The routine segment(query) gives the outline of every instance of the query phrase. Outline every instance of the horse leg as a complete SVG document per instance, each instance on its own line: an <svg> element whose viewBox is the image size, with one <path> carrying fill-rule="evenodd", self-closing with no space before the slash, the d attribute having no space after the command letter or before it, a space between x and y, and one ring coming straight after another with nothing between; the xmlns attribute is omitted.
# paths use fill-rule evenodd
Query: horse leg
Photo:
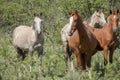
<svg viewBox="0 0 120 80"><path fill-rule="evenodd" d="M21 55L22 51L21 49L17 47L16 49L17 51L17 55L18 53L17 57L19 58L23 55Z"/></svg>
<svg viewBox="0 0 120 80"><path fill-rule="evenodd" d="M114 38L113 43L110 48L109 50L110 50L109 58L109 62L112 63L113 61L113 55L115 48L117 42L118 44L118 40L116 34L114 34Z"/></svg>
<svg viewBox="0 0 120 80"><path fill-rule="evenodd" d="M83 77L86 73L86 57L85 53L81 53L80 56L81 54L81 63L82 73Z"/></svg>
<svg viewBox="0 0 120 80"><path fill-rule="evenodd" d="M115 49L115 45L111 46L113 47L110 47L109 51L110 50L109 58L109 62L112 63L113 61L113 54Z"/></svg>
<svg viewBox="0 0 120 80"><path fill-rule="evenodd" d="M41 46L38 50L38 58L42 56L43 52L43 46Z"/></svg>
<svg viewBox="0 0 120 80"><path fill-rule="evenodd" d="M80 71L81 65L82 67L82 62L81 55L78 47L77 49L76 47L75 52L75 53L77 61L77 66Z"/></svg>
<svg viewBox="0 0 120 80"><path fill-rule="evenodd" d="M22 60L26 59L25 58L25 55L23 51L19 48L17 48L18 57L21 57L22 55Z"/></svg>
<svg viewBox="0 0 120 80"><path fill-rule="evenodd" d="M86 57L85 53L81 53L81 57L82 61L81 59L82 63L82 70L85 71L86 69Z"/></svg>
<svg viewBox="0 0 120 80"><path fill-rule="evenodd" d="M91 55L87 55L86 59L87 63L88 71L88 75L90 79L92 78L91 73L91 58L92 56Z"/></svg>
<svg viewBox="0 0 120 80"><path fill-rule="evenodd" d="M42 64L42 60L43 50L43 46L41 46L37 48L38 56L38 61L39 71L42 72L42 66L41 68Z"/></svg>
<svg viewBox="0 0 120 80"><path fill-rule="evenodd" d="M33 56L33 49L32 45L29 49L29 52L27 52L31 55L29 56Z"/></svg>
<svg viewBox="0 0 120 80"><path fill-rule="evenodd" d="M40 65L42 65L42 60L43 50L43 46L42 46L38 48L38 57L40 60Z"/></svg>
<svg viewBox="0 0 120 80"><path fill-rule="evenodd" d="M69 56L71 65L71 70L73 73L74 69L73 60L73 56L72 49Z"/></svg>
<svg viewBox="0 0 120 80"><path fill-rule="evenodd" d="M68 56L69 58L68 53L68 43L67 42L63 42L64 44L63 45L65 54L64 55L65 62L66 66L66 73L68 70Z"/></svg>
<svg viewBox="0 0 120 80"><path fill-rule="evenodd" d="M25 57L25 52L20 53L22 54L22 60L24 60L26 56Z"/></svg>
<svg viewBox="0 0 120 80"><path fill-rule="evenodd" d="M67 51L66 51L68 55L70 60L71 68L70 70L73 72L74 71L73 58L73 49L72 51L67 43L66 48Z"/></svg>
<svg viewBox="0 0 120 80"><path fill-rule="evenodd" d="M30 73L32 70L33 62L32 59L33 53L33 49L32 45L29 49L29 53L31 57L31 58L30 62L31 60L30 65Z"/></svg>
<svg viewBox="0 0 120 80"><path fill-rule="evenodd" d="M104 48L104 65L108 64L107 63L107 57L108 47L106 45Z"/></svg>

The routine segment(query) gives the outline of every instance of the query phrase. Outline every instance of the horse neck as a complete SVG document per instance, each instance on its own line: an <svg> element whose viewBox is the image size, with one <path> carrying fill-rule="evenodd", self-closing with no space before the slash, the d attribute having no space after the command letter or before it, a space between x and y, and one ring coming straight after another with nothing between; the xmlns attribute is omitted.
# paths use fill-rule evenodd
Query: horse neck
<svg viewBox="0 0 120 80"><path fill-rule="evenodd" d="M31 28L34 32L36 37L37 37L38 40L42 35L43 37L43 26L41 24L41 30L39 34L38 33L34 28L32 24Z"/></svg>
<svg viewBox="0 0 120 80"><path fill-rule="evenodd" d="M95 11L94 13L91 17L89 24L90 25L94 27L95 21L94 20L96 13Z"/></svg>
<svg viewBox="0 0 120 80"><path fill-rule="evenodd" d="M108 16L107 20L107 24L110 25L108 27L113 29L114 26L113 25L112 21L110 21L110 18L114 16L111 14L112 15Z"/></svg>
<svg viewBox="0 0 120 80"><path fill-rule="evenodd" d="M96 24L92 21L90 21L89 25L93 27L94 27L94 24Z"/></svg>
<svg viewBox="0 0 120 80"><path fill-rule="evenodd" d="M79 18L77 23L76 28L78 31L79 36L84 37L82 36L87 36L86 29L86 28L81 19L80 20Z"/></svg>
<svg viewBox="0 0 120 80"><path fill-rule="evenodd" d="M113 30L112 23L110 23L108 22L105 26L104 24L103 30L111 33Z"/></svg>
<svg viewBox="0 0 120 80"><path fill-rule="evenodd" d="M91 18L92 17L88 18L86 22L89 24L91 23Z"/></svg>

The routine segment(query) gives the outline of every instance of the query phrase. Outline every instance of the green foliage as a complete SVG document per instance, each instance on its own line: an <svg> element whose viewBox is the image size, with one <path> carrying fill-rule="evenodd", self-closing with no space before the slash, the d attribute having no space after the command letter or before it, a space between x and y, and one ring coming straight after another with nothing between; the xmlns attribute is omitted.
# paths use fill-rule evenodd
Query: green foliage
<svg viewBox="0 0 120 80"><path fill-rule="evenodd" d="M89 80L88 75L89 74L82 75L80 71L78 71L75 67L75 71L74 73L70 72L67 73L69 74L64 74L65 68L64 55L63 48L60 36L60 32L63 27L68 21L68 16L69 18L68 12L70 12L77 9L84 20L88 19L93 13L96 9L98 7L104 8L103 9L103 11L107 18L109 11L109 0L1 0L0 3L1 3L0 8L0 38L0 80ZM13 29L19 25L26 25L31 26L33 21L34 16L32 15L35 13L39 13L42 12L44 17L44 21L43 23L44 27L45 41L44 52L43 57L42 66L39 65L39 60L37 57L37 53L35 52L32 58L27 55L26 59L23 62L21 59L17 58L17 54L12 44L12 33ZM119 80L120 78L120 60L119 55L120 57L120 50L117 48L120 48L119 44L118 43L114 56L114 63L110 64L105 67L104 68L103 61L103 57L102 52L98 52L92 59L92 69L93 67L92 74L92 79L90 80ZM118 0L114 0L114 5L119 8L120 3ZM33 62L32 69L31 73L30 71L30 65L31 61ZM118 34L118 38L120 38L120 30L119 28L117 32ZM76 67L76 61L74 57L74 66Z"/></svg>
<svg viewBox="0 0 120 80"><path fill-rule="evenodd" d="M63 52L63 48L61 44L54 44L54 46L52 46L50 41L46 39L44 49L44 51L42 65L41 67L39 63L40 63L38 58L37 57L37 53L35 52L32 58L27 55L27 56L23 62L20 58L17 58L17 54L11 42L11 36L6 33L0 30L0 36L2 37L0 40L0 76L1 80L37 80L89 80L88 73L87 71L86 74L83 74L79 71L77 71L76 66L76 60L74 55L75 73L69 72L66 74L64 73L65 69L65 65ZM118 57L120 52L120 50L118 49L115 50L114 58L114 62L113 64L109 64L105 67L104 68L103 60L103 56L102 52L98 52L97 54L93 56L92 61L92 79L90 80L119 80L120 76L120 57ZM31 73L30 71L30 66L31 61L33 62L32 69Z"/></svg>

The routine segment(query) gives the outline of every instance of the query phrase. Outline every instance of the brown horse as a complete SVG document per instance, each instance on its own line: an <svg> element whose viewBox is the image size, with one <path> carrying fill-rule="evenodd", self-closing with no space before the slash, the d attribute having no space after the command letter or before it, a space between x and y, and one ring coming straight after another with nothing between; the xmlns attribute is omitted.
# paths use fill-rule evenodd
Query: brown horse
<svg viewBox="0 0 120 80"><path fill-rule="evenodd" d="M68 60L70 60L71 66L71 67L72 72L74 70L73 59L73 55L72 57L73 53L73 49L72 51L69 47L68 41L70 28L69 23L67 24L62 28L61 33L61 37L63 44L65 54L64 55L66 66L66 71L68 71ZM92 27L96 27L95 28L101 27L102 28L104 24L106 24L105 16L102 11L102 9L98 9L100 8L96 9L96 10L92 15L89 19L88 17L88 20L83 22L83 23L87 23L88 24Z"/></svg>
<svg viewBox="0 0 120 80"><path fill-rule="evenodd" d="M96 39L97 39L99 43L97 49L98 50L103 50L104 52L104 64L106 65L108 61L107 60L107 53L109 49L110 51L109 58L109 62L112 63L113 61L113 54L115 49L115 45L117 41L117 37L115 33L116 33L116 30L118 26L118 20L119 20L118 16L119 10L110 10L110 14L107 19L107 24L103 26L103 28L102 29L98 29L92 28L91 31L93 31L93 33L96 37ZM90 29L90 27L88 28Z"/></svg>
<svg viewBox="0 0 120 80"><path fill-rule="evenodd" d="M77 11L78 10L74 11L71 15L70 20L70 28L71 26L70 33L70 38L68 40L69 45L73 50L74 48L74 52L76 56L78 69L80 69L82 65L82 69L85 70L86 68L86 63L88 67L91 68L91 57L93 53L94 52L96 47L97 47L97 41L95 37L89 29L84 25L82 20Z"/></svg>

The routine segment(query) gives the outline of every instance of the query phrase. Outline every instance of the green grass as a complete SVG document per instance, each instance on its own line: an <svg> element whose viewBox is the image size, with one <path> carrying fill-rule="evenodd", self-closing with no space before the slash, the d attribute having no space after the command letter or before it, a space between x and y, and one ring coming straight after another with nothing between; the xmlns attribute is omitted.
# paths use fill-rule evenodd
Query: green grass
<svg viewBox="0 0 120 80"><path fill-rule="evenodd" d="M45 41L44 52L43 57L42 66L40 66L39 61L39 60L37 57L37 53L35 52L32 58L27 55L27 56L23 62L20 58L17 58L17 54L12 44L12 39L11 34L4 33L1 29L0 32L0 37L1 35L0 42L0 80L90 80L88 76L87 73L84 75L79 71L77 71L76 65L76 61L75 57L74 60L75 72L74 73L70 72L69 72L66 74L64 74L65 70L64 54L62 46L62 43L60 42L60 38L53 38L54 40L58 39L56 40L58 41L54 42L54 47L47 37L45 37ZM105 67L104 68L103 60L103 56L102 52L98 52L97 54L93 56L92 61L92 78L91 80L120 80L120 53L119 55L120 51L119 49L116 49L114 55L114 62L113 64L109 64ZM31 61L33 62L32 69L31 73L30 71L30 65Z"/></svg>
<svg viewBox="0 0 120 80"><path fill-rule="evenodd" d="M86 75L82 75L80 71L77 71L76 59L74 58L75 73L69 72L66 74L64 74L65 70L64 53L62 43L60 37L60 31L63 27L68 21L68 16L69 18L68 12L70 12L77 9L79 12L83 20L85 20L89 18L96 9L99 6L104 9L103 11L106 16L105 16L106 18L109 12L109 4L111 4L112 3L107 0L1 0L0 11L0 62L0 80L90 80L86 72ZM13 32L12 29L19 25L28 25L28 26L32 25L33 19L33 14L37 12L38 13L42 12L43 13L43 17L44 23L43 21L45 33L45 42L42 66L40 66L40 63L38 58L37 57L37 53L35 52L32 58L27 55L27 56L23 62L20 58L17 58L17 54L12 44L12 38L11 33ZM113 64L109 64L105 67L104 68L103 61L103 57L102 52L98 52L97 54L93 56L92 61L92 78L91 80L120 80L120 54L120 50L116 49L114 56L114 62ZM119 8L119 4L120 4L118 0L114 0L112 4ZM33 62L32 69L31 73L30 71L30 66L31 62ZM118 31L118 35L119 33L120 31ZM103 69L106 68L105 70Z"/></svg>

